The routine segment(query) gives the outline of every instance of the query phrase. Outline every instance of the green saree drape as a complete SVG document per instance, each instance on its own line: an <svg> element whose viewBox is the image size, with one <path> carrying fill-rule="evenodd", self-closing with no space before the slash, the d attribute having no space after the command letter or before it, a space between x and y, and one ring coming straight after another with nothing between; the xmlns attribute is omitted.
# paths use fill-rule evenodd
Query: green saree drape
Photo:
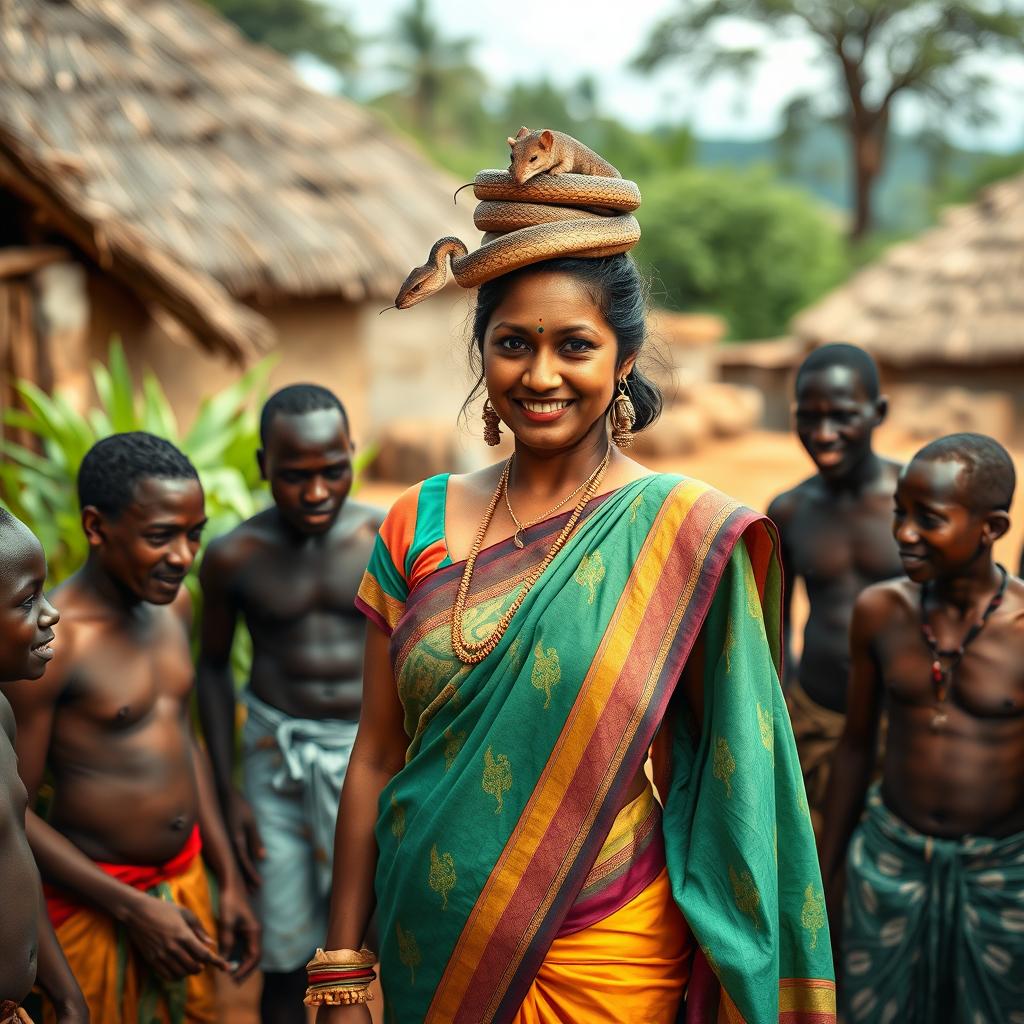
<svg viewBox="0 0 1024 1024"><path fill-rule="evenodd" d="M702 950L685 1004L689 1020L834 1022L834 989L824 902L806 801L779 678L780 575L770 523L699 481L654 474L594 501L563 549L528 596L496 650L478 666L461 665L450 650L451 610L463 567L447 560L406 591L411 554L394 541L401 531L384 529L359 597L365 612L392 634L392 659L410 740L407 763L382 793L377 834L379 861L376 885L387 1020L473 1023L511 1020L575 899L630 785L655 745L667 862L673 893ZM565 521L558 517L533 529L523 551L506 541L485 550L478 559L466 629L471 637L485 637ZM703 723L695 724L679 684L685 673L703 689ZM427 480L417 512L439 489Z"/></svg>

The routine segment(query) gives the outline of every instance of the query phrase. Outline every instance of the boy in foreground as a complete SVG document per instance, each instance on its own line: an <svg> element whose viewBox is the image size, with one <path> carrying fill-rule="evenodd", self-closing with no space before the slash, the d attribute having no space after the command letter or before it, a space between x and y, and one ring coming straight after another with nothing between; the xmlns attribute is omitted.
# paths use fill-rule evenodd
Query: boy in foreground
<svg viewBox="0 0 1024 1024"><path fill-rule="evenodd" d="M187 708L194 678L189 644L190 601L182 583L194 559L205 520L203 492L194 468L173 445L146 433L128 433L100 440L83 459L78 478L82 525L90 546L86 563L53 593L62 610L61 640L44 680L7 686L18 724L18 751L22 778L33 802L47 767L53 775L54 799L48 822L28 812L28 836L46 885L48 910L59 940L97 1024L215 1022L214 970L229 970L228 957L241 960L236 977L252 969L259 955L258 927L248 905L219 814L207 763L195 744ZM218 914L215 918L203 860L219 882Z"/></svg>
<svg viewBox="0 0 1024 1024"><path fill-rule="evenodd" d="M57 1010L59 1024L85 1024L90 1019L82 995L61 952L45 912L39 876L25 832L27 794L19 776L14 745L16 733L14 715L6 698L0 693L0 908L0 1024L29 1020L19 1005L37 978ZM47 562L38 540L27 527L0 506L0 683L18 679L39 680L52 656L51 645L59 615L43 594Z"/></svg>
<svg viewBox="0 0 1024 1024"><path fill-rule="evenodd" d="M365 622L354 601L383 516L375 509L347 500L353 477L353 451L345 411L335 395L322 387L299 384L282 389L268 399L261 416L261 449L257 454L262 476L268 481L275 504L210 544L201 569L204 604L198 674L200 711L219 793L238 858L255 890L263 928L263 1024L303 1024L307 962L326 937L334 832L342 783L355 735L361 700ZM234 786L236 699L229 654L239 616L243 617L254 647L251 674L243 699L248 712L241 743L245 796Z"/></svg>
<svg viewBox="0 0 1024 1024"><path fill-rule="evenodd" d="M783 615L787 678L784 682L815 832L820 836L829 764L843 727L849 671L848 629L854 601L865 586L900 574L901 567L891 535L891 509L899 465L873 452L873 433L886 417L887 399L880 394L877 369L869 354L852 345L835 344L821 347L810 354L797 371L795 417L799 439L816 467L816 474L772 500L767 513L779 528L785 584ZM810 607L799 664L791 655L792 584L798 576L804 580Z"/></svg>
<svg viewBox="0 0 1024 1024"><path fill-rule="evenodd" d="M958 433L923 448L901 474L895 500L894 531L906 577L867 588L855 604L851 637L852 675L845 730L835 753L821 850L822 870L834 919L840 902L838 871L847 852L845 917L837 968L848 1021L912 1024L1008 1024L1024 1018L1024 585L993 562L992 544L1007 532L1015 478L1013 464L1001 445L982 435ZM868 792L883 700L889 708L889 736L881 783Z"/></svg>

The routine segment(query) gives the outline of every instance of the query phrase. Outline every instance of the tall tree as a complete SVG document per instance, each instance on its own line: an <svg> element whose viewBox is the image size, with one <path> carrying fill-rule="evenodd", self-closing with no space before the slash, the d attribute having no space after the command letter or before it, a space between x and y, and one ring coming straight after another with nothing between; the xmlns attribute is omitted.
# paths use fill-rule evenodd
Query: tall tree
<svg viewBox="0 0 1024 1024"><path fill-rule="evenodd" d="M661 21L650 34L634 66L649 71L680 59L703 74L726 70L749 71L765 48L735 45L722 41L729 23L738 19L761 26L768 41L771 37L811 37L836 71L850 145L854 186L854 215L850 236L860 240L872 227L872 189L884 166L894 101L913 92L933 107L974 120L984 115L992 77L969 59L983 52L1024 52L1024 16L1007 0L975 0L971 2L944 2L940 0L681 0L681 10Z"/></svg>
<svg viewBox="0 0 1024 1024"><path fill-rule="evenodd" d="M468 82L480 83L482 77L469 58L475 41L471 37L445 38L431 11L429 0L411 0L410 5L399 13L394 31L389 38L399 51L388 66L402 77L402 89L411 99L416 128L421 136L429 136L434 131L438 106L445 98L461 91Z"/></svg>
<svg viewBox="0 0 1024 1024"><path fill-rule="evenodd" d="M206 0L210 5L231 21L251 40L268 46L288 56L312 55L344 76L352 73L357 65L359 38L343 20L324 6L321 0Z"/></svg>

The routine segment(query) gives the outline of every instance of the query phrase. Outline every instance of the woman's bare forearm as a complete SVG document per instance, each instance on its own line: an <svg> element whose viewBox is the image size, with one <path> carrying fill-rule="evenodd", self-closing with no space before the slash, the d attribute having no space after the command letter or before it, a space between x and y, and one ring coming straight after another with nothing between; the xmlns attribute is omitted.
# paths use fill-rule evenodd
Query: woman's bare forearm
<svg viewBox="0 0 1024 1024"><path fill-rule="evenodd" d="M341 798L336 829L331 904L327 943L331 949L359 949L362 943L375 905L374 883L378 854L374 831L380 794L393 775L395 770L358 757L358 743L347 770Z"/></svg>

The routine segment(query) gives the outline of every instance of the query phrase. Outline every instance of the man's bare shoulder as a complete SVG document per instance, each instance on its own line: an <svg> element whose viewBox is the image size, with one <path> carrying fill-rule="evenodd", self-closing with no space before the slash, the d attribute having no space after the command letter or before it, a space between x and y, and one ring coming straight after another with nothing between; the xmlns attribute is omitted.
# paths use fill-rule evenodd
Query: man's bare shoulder
<svg viewBox="0 0 1024 1024"><path fill-rule="evenodd" d="M16 722L14 712L10 703L4 695L0 692L0 728L6 735L12 746L14 746L16 737Z"/></svg>
<svg viewBox="0 0 1024 1024"><path fill-rule="evenodd" d="M820 481L816 475L807 478L788 490L781 493L771 500L767 512L768 516L780 527L786 526L802 506L821 497Z"/></svg>
<svg viewBox="0 0 1024 1024"><path fill-rule="evenodd" d="M881 465L881 471L876 482L875 491L884 493L888 496L894 494L901 473L904 467L903 463L884 457L878 457Z"/></svg>
<svg viewBox="0 0 1024 1024"><path fill-rule="evenodd" d="M903 576L866 586L859 594L854 604L854 618L861 628L871 632L893 621L894 615L903 615L916 608L919 597L919 585Z"/></svg>
<svg viewBox="0 0 1024 1024"><path fill-rule="evenodd" d="M386 515L386 510L379 507L348 499L342 508L339 518L340 527L347 533L356 533L369 531L375 534L380 528Z"/></svg>
<svg viewBox="0 0 1024 1024"><path fill-rule="evenodd" d="M203 570L214 569L220 574L232 572L242 567L248 559L261 550L274 545L283 539L278 525L276 511L270 507L240 523L228 532L213 539L207 544L202 563Z"/></svg>
<svg viewBox="0 0 1024 1024"><path fill-rule="evenodd" d="M1024 643L1024 580L1011 574L1008 579L1006 592L1002 604L1002 614L1012 621L1012 628L1017 637Z"/></svg>

